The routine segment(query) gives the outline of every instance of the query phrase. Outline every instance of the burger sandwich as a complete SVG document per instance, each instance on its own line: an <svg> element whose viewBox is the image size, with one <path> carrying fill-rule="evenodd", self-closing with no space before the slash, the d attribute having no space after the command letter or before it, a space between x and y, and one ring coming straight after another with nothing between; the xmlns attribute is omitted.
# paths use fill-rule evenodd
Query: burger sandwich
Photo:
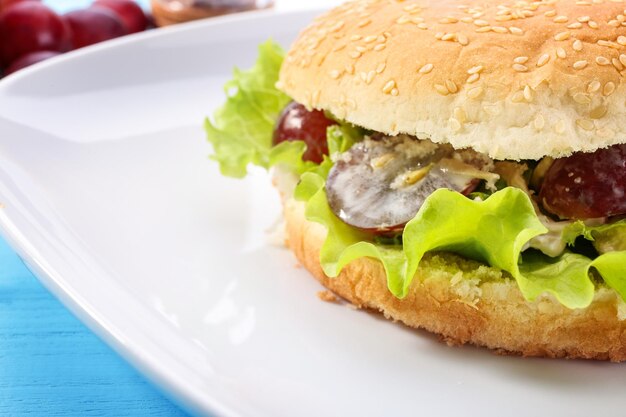
<svg viewBox="0 0 626 417"><path fill-rule="evenodd" d="M207 133L223 175L243 177L250 163L271 169L283 199L288 244L298 259L326 288L357 306L377 310L390 319L438 334L450 344L474 344L511 354L626 361L626 3L621 0L481 0L356 0L329 11L304 29L286 54L271 41L260 45L258 62L248 71L237 71L226 87L227 100L206 123Z"/></svg>

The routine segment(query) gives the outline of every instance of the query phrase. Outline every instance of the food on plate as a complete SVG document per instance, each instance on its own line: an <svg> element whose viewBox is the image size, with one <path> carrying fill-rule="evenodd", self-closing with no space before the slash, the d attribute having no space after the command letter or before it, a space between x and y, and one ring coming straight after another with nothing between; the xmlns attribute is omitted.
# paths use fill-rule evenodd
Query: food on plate
<svg viewBox="0 0 626 417"><path fill-rule="evenodd" d="M470 343L509 353L531 356L602 359L622 362L626 355L626 96L626 3L550 0L531 2L394 1L358 0L344 4L318 18L301 33L286 55L271 41L261 45L257 62L249 71L237 71L226 86L227 99L205 126L223 175L244 177L249 163L271 169L283 199L288 244L302 264L327 288L357 306L381 311L388 318L438 334L450 344Z"/></svg>

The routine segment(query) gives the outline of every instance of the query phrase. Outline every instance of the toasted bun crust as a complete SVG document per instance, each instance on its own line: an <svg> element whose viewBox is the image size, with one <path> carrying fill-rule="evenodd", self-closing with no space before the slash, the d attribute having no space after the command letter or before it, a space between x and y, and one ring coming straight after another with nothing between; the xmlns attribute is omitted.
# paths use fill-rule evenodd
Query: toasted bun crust
<svg viewBox="0 0 626 417"><path fill-rule="evenodd" d="M456 148L470 147L498 159L538 159L544 156L561 157L576 151L591 151L626 141L625 87L626 45L626 4L621 0L547 0L531 2L504 2L500 0L484 0L473 6L464 0L355 0L322 15L303 31L290 50L283 65L278 86L297 101L313 108L328 110L340 118L363 127L388 134L407 133L441 143L448 142Z"/></svg>
<svg viewBox="0 0 626 417"><path fill-rule="evenodd" d="M548 296L532 303L524 300L515 282L499 270L447 253L431 255L424 258L407 296L403 299L396 298L388 290L384 271L380 263L366 257L350 263L337 278L329 278L323 273L319 261L319 252L326 234L324 226L304 220L304 203L288 200L285 205L285 215L287 223L288 244L302 264L326 287L357 306L381 311L387 318L400 321L411 327L422 328L440 335L450 344L472 344L489 347L503 353L560 358L580 358L619 361L626 361L626 321L621 313L619 298L613 290L602 288L597 290L593 303L587 309L569 310Z"/></svg>

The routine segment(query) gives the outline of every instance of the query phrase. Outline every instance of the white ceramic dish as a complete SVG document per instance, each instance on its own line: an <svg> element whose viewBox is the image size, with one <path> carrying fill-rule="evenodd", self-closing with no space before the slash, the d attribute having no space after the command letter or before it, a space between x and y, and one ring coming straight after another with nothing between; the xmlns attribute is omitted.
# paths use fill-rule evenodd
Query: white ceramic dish
<svg viewBox="0 0 626 417"><path fill-rule="evenodd" d="M626 374L622 365L590 362L527 359L496 356L482 349L447 347L425 333L408 330L374 315L317 300L318 286L285 249L270 244L266 233L279 215L279 204L266 176L260 172L243 181L222 178L207 157L210 150L203 137L202 120L223 100L222 86L234 65L248 66L255 56L257 43L271 36L286 45L312 17L311 12L284 15L264 14L254 19L242 16L152 33L107 44L53 61L0 82L0 223L3 234L37 275L75 313L135 365L194 413L222 416L406 416L410 415L557 416L617 415L626 408Z"/></svg>

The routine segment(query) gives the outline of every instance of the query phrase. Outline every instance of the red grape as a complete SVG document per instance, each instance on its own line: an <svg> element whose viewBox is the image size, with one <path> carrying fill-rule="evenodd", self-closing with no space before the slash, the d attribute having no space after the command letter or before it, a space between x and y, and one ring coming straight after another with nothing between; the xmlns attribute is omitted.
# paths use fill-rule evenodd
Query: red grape
<svg viewBox="0 0 626 417"><path fill-rule="evenodd" d="M20 57L31 52L46 50L63 52L69 50L71 46L71 33L65 21L48 7L36 1L25 1L14 5L0 14L0 64L5 67Z"/></svg>
<svg viewBox="0 0 626 417"><path fill-rule="evenodd" d="M626 214L626 144L617 145L590 153L578 153L566 158L557 159L548 170L544 179L539 196L545 209L561 218L576 219L585 219Z"/></svg>
<svg viewBox="0 0 626 417"><path fill-rule="evenodd" d="M127 29L119 17L113 12L108 9L100 7L92 7L88 9L77 10L70 12L65 15L66 20L71 28L73 36L73 44L75 49L90 45L107 40L122 36L127 34Z"/></svg>
<svg viewBox="0 0 626 417"><path fill-rule="evenodd" d="M19 70L34 64L53 57L61 54L60 52L52 51L37 51L24 55L16 60L4 71L4 75L8 75Z"/></svg>
<svg viewBox="0 0 626 417"><path fill-rule="evenodd" d="M273 145L286 141L302 140L306 143L307 149L303 156L303 160L318 163L323 162L323 155L328 155L327 137L326 132L329 126L336 124L336 122L326 117L324 112L317 110L309 111L301 104L294 102L290 102L282 112L275 127L273 139Z"/></svg>
<svg viewBox="0 0 626 417"><path fill-rule="evenodd" d="M129 33L134 33L146 30L148 22L146 16L140 6L132 0L96 0L94 3L95 5L110 9L116 13L127 27Z"/></svg>
<svg viewBox="0 0 626 417"><path fill-rule="evenodd" d="M25 1L41 1L39 0L0 0L0 11L2 11L6 9L14 4Z"/></svg>

